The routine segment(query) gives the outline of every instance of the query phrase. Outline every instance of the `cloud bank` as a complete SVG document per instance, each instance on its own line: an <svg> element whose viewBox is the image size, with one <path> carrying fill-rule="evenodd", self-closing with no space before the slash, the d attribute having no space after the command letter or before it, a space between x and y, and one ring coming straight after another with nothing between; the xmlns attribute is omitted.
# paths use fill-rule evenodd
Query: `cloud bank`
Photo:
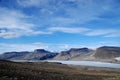
<svg viewBox="0 0 120 80"><path fill-rule="evenodd" d="M79 34L83 36L94 36L111 37L120 37L120 34L118 29L113 29L112 27L103 29L105 26L97 28L99 25L95 26L92 27L94 28L90 28L87 26L82 26L80 25L86 24L90 24L90 22L95 21L100 21L108 23L113 23L115 24L114 20L117 22L119 22L119 17L118 19L119 14L116 12L120 10L120 7L117 6L119 5L116 1L112 0L101 0L103 1L95 0L43 0L16 0L16 4L21 8L17 10L5 7L0 7L0 38L8 39L13 38L18 38L24 36L44 35L47 35L54 34L58 32L62 32L72 34ZM31 15L27 14L24 10L30 10L30 12L29 13L33 15ZM29 9L34 9L38 12L33 13L31 13L35 11L31 10ZM109 16L109 17L107 16L108 14Z"/></svg>

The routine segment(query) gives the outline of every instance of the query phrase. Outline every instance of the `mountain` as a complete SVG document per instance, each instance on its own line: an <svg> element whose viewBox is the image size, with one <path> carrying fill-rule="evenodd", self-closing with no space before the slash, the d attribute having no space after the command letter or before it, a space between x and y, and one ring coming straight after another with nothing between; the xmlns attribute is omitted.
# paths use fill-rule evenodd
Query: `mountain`
<svg viewBox="0 0 120 80"><path fill-rule="evenodd" d="M71 59L76 60L78 59L79 60L81 58L83 58L91 53L93 53L93 50L86 48L70 48L72 49L66 51L62 51L53 59L60 60L73 60Z"/></svg>
<svg viewBox="0 0 120 80"><path fill-rule="evenodd" d="M22 52L7 52L3 54L0 55L0 59L11 60L50 60L48 59L57 60L87 60L102 61L120 61L120 47L104 46L102 47L100 47L95 50L94 50L87 48L72 48L68 50L59 52L59 53L52 52L42 49L37 49L31 52L26 51Z"/></svg>
<svg viewBox="0 0 120 80"><path fill-rule="evenodd" d="M4 59L6 60L13 59L11 60L15 59L19 59L22 58L27 55L31 53L26 51L25 51L23 52L5 52L5 53L0 55L0 59Z"/></svg>
<svg viewBox="0 0 120 80"><path fill-rule="evenodd" d="M25 55L25 59L30 60L43 60L50 59L56 56L58 53L55 53L47 51L43 49L36 49L36 51L35 49L33 53L32 51L32 53L27 55L26 57Z"/></svg>
<svg viewBox="0 0 120 80"><path fill-rule="evenodd" d="M8 52L1 55L0 54L0 59L15 60L44 60L48 59L63 60L67 60L78 59L78 60L82 58L85 58L83 57L90 55L88 54L93 52L93 50L86 48L71 48L70 50L66 51L61 51L60 53L56 53L44 50L45 49L37 49L32 52Z"/></svg>
<svg viewBox="0 0 120 80"><path fill-rule="evenodd" d="M94 57L98 59L112 59L116 57L120 57L120 47L114 47L106 46L102 46L104 47L97 48L96 52L95 53Z"/></svg>
<svg viewBox="0 0 120 80"><path fill-rule="evenodd" d="M47 51L43 49L37 49L32 52L7 52L1 55L0 54L0 59L11 60L43 60L50 59L56 56L58 53L54 53Z"/></svg>

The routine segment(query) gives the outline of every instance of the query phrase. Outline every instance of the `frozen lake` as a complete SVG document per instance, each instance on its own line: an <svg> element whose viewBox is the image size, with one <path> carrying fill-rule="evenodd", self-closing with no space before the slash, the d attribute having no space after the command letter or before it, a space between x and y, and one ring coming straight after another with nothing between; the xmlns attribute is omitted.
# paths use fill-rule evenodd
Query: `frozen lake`
<svg viewBox="0 0 120 80"><path fill-rule="evenodd" d="M39 61L29 60L13 60L11 61L18 62L46 62L44 61L51 62L58 62L63 64L72 65L78 65L87 66L100 67L113 68L120 68L120 64L111 63L105 62L89 61L69 61L55 60L49 60L41 61L37 60Z"/></svg>
<svg viewBox="0 0 120 80"><path fill-rule="evenodd" d="M59 62L63 64L73 65L77 65L88 66L100 67L113 68L120 68L120 64L110 63L106 62L102 62L90 61L64 61L50 60L46 60L49 62Z"/></svg>

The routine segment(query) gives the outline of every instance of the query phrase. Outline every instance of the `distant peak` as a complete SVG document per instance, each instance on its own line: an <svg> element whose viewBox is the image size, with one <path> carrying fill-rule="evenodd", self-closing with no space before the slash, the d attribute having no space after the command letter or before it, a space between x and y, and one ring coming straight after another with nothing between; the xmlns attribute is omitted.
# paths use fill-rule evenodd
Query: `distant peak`
<svg viewBox="0 0 120 80"><path fill-rule="evenodd" d="M83 48L71 48L70 51L75 50L89 50L89 49L85 47Z"/></svg>
<svg viewBox="0 0 120 80"><path fill-rule="evenodd" d="M120 47L112 46L103 46L101 47L98 48L120 48Z"/></svg>
<svg viewBox="0 0 120 80"><path fill-rule="evenodd" d="M45 51L45 49L36 49L33 51Z"/></svg>
<svg viewBox="0 0 120 80"><path fill-rule="evenodd" d="M33 53L39 53L50 52L45 50L45 49L37 49L33 51L35 52Z"/></svg>

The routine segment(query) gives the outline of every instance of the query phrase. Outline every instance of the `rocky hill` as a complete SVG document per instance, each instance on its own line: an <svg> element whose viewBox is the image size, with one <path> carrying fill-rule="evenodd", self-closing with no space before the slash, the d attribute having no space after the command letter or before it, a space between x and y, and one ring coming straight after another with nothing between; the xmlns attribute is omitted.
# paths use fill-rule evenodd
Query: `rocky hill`
<svg viewBox="0 0 120 80"><path fill-rule="evenodd" d="M100 59L113 59L117 57L120 57L120 47L114 47L106 46L102 46L104 47L97 48L97 49L95 53L94 57Z"/></svg>
<svg viewBox="0 0 120 80"><path fill-rule="evenodd" d="M58 53L55 53L47 51L43 49L37 49L32 52L7 52L1 55L0 54L0 59L13 60L43 60L50 59L56 56Z"/></svg>
<svg viewBox="0 0 120 80"><path fill-rule="evenodd" d="M62 51L59 53L52 52L42 49L37 49L32 52L25 51L23 52L7 52L3 54L0 55L0 59L11 60L50 60L48 59L52 60L50 59L55 60L87 60L102 61L110 61L115 60L119 61L118 60L120 61L118 58L120 57L120 47L114 47L106 46L102 46L104 47L100 47L95 50L94 50L87 48L72 48L68 50L64 51Z"/></svg>
<svg viewBox="0 0 120 80"><path fill-rule="evenodd" d="M6 52L0 55L0 59L10 60L10 59L14 60L12 59L22 59L27 55L31 53L32 52L23 51L25 52Z"/></svg>
<svg viewBox="0 0 120 80"><path fill-rule="evenodd" d="M93 53L93 50L86 48L71 48L71 49L66 51L62 51L53 59L60 60L68 60L77 59L79 60L92 53ZM79 58L80 59L78 59L78 58Z"/></svg>
<svg viewBox="0 0 120 80"><path fill-rule="evenodd" d="M59 53L55 53L48 51L47 51L43 49L36 49L36 51L35 49L33 53L32 51L32 53L27 55L27 56L24 57L24 59L31 60L44 60L49 59L54 57Z"/></svg>

